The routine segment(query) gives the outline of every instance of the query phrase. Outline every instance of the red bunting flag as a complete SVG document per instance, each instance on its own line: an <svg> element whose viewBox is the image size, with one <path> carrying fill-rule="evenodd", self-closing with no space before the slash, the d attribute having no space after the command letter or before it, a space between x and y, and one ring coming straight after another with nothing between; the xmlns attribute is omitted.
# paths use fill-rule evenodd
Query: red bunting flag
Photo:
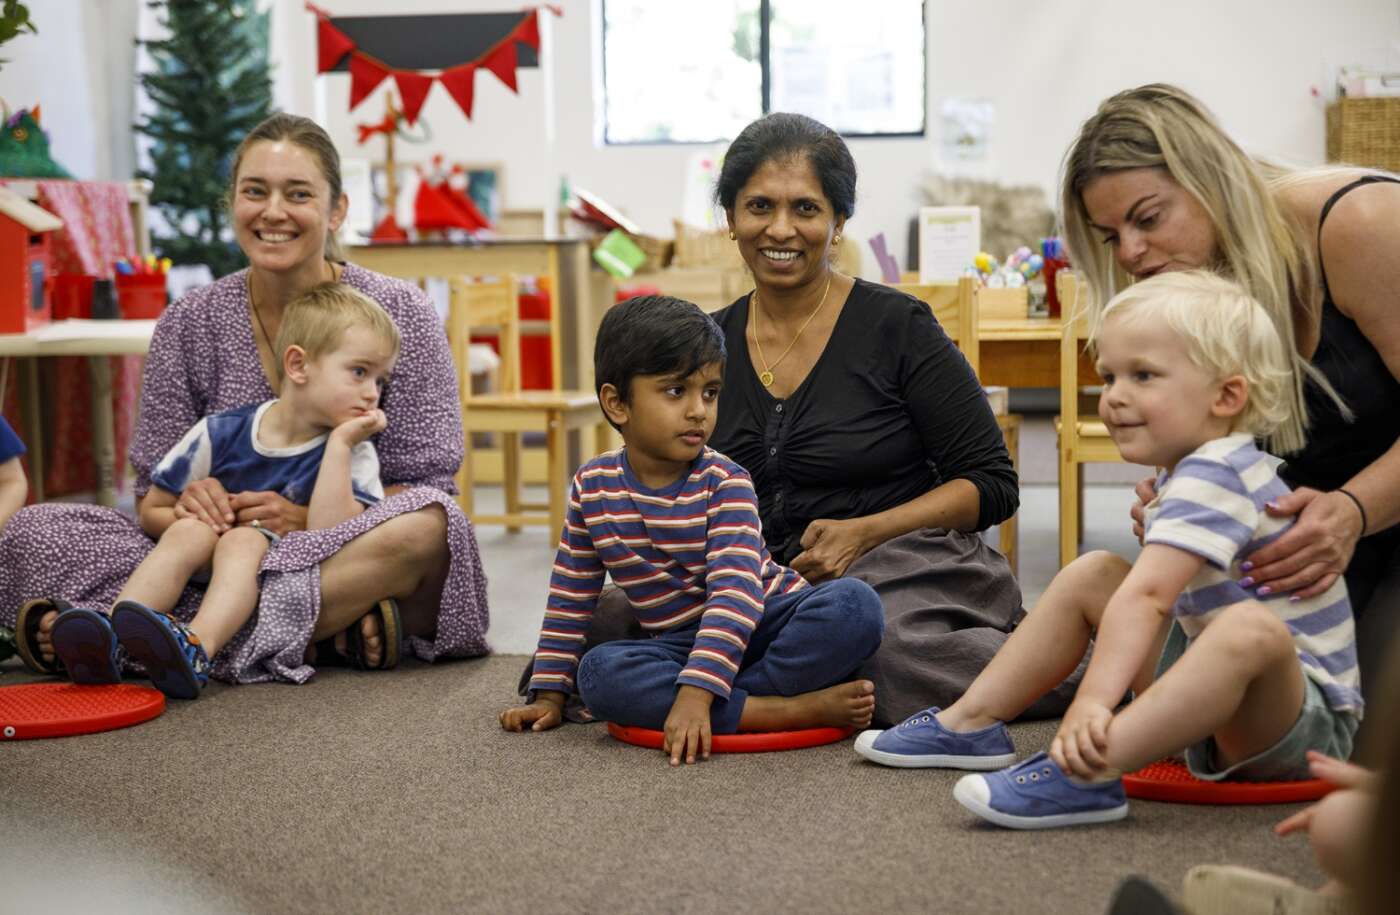
<svg viewBox="0 0 1400 915"><path fill-rule="evenodd" d="M318 73L330 71L355 47L354 42L340 30L333 26L327 18L318 18Z"/></svg>
<svg viewBox="0 0 1400 915"><path fill-rule="evenodd" d="M433 77L423 75L417 72L397 70L393 74L402 98L404 116L409 125L414 124L433 83Z"/></svg>
<svg viewBox="0 0 1400 915"><path fill-rule="evenodd" d="M514 40L526 44L537 52L540 48L540 37L538 23L538 10L530 10L520 24L516 26L513 34Z"/></svg>
<svg viewBox="0 0 1400 915"><path fill-rule="evenodd" d="M466 117L470 119L472 114L475 72L477 68L475 64L466 64L442 71L439 80L455 100Z"/></svg>
<svg viewBox="0 0 1400 915"><path fill-rule="evenodd" d="M363 54L356 52L351 56L350 69L352 81L350 103L351 110L358 106L382 81L390 75L390 71Z"/></svg>
<svg viewBox="0 0 1400 915"><path fill-rule="evenodd" d="M513 92L518 93L516 77L517 57L516 42L508 37L480 61L481 66L487 69L494 74Z"/></svg>

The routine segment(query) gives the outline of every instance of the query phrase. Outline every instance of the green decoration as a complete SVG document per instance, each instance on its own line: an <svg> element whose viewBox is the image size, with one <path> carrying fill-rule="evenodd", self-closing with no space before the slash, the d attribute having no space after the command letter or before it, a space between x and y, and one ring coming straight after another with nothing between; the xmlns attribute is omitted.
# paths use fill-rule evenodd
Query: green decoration
<svg viewBox="0 0 1400 915"><path fill-rule="evenodd" d="M5 0L0 8L0 44L3 44L23 33L37 34L37 30L30 19L30 13L26 6L18 0ZM0 64L8 62L0 59Z"/></svg>
<svg viewBox="0 0 1400 915"><path fill-rule="evenodd" d="M37 109L22 109L12 115L5 117L0 135L0 176L27 178L72 178L71 174L51 158L47 136L40 126Z"/></svg>
<svg viewBox="0 0 1400 915"><path fill-rule="evenodd" d="M271 89L267 56L267 16L256 13L254 0L150 0L148 7L163 12L169 38L144 42L155 63L155 71L141 76L142 85L158 110L135 125L137 131L151 138L153 169L140 174L154 183L151 204L156 206L172 234L157 234L152 241L157 252L178 265L206 264L217 278L240 268L247 262L234 241L226 201L233 156L244 136L271 113Z"/></svg>
<svg viewBox="0 0 1400 915"><path fill-rule="evenodd" d="M602 239L593 252L593 258L612 276L619 279L629 278L646 260L646 254L622 229L614 229Z"/></svg>

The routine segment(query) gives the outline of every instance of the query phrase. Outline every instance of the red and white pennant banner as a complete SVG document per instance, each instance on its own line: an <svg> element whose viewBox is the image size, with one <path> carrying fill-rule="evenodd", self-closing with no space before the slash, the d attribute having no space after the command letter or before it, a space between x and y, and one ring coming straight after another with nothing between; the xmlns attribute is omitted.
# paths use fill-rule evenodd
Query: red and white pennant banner
<svg viewBox="0 0 1400 915"><path fill-rule="evenodd" d="M472 114L475 73L480 68L492 73L513 92L517 92L517 44L526 44L537 52L541 49L538 17L540 9L546 9L560 17L563 9L553 5L528 9L512 31L478 58L440 71L424 71L395 69L359 49L352 39L333 25L327 12L307 1L306 9L318 17L318 74L332 70L349 54L351 81L350 110L354 109L387 78L393 77L399 89L404 117L411 126L415 122L434 82L441 82L469 120Z"/></svg>

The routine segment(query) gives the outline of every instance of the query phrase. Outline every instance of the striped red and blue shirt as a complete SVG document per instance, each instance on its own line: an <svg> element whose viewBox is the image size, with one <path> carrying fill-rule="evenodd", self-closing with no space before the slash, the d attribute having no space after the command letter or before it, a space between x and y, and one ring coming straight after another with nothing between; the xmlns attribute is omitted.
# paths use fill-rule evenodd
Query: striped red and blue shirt
<svg viewBox="0 0 1400 915"><path fill-rule="evenodd" d="M706 447L685 475L663 490L648 489L633 475L622 448L589 460L573 478L567 515L550 581L550 592L529 689L574 692L576 670L606 573L625 593L642 628L655 635L700 621L687 663L676 679L677 685L694 685L727 699L746 647L769 597L804 589L809 584L796 572L773 561L763 541L755 493L748 472L718 452Z"/></svg>

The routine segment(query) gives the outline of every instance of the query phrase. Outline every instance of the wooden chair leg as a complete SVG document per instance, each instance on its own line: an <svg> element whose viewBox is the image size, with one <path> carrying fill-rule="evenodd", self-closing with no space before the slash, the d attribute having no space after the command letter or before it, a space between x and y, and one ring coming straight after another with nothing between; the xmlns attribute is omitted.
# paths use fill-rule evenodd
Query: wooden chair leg
<svg viewBox="0 0 1400 915"><path fill-rule="evenodd" d="M1076 516L1079 521L1077 528L1076 553L1078 547L1082 547L1083 542L1085 510L1085 485L1083 472L1076 465L1076 489L1077 509Z"/></svg>
<svg viewBox="0 0 1400 915"><path fill-rule="evenodd" d="M1079 467L1072 455L1065 447L1061 445L1060 454L1059 486L1060 528L1060 568L1066 566L1077 557L1080 537L1079 492Z"/></svg>
<svg viewBox="0 0 1400 915"><path fill-rule="evenodd" d="M554 535L561 535L564 526L568 493L566 482L566 468L568 437L562 417L556 412L549 415L547 431L547 451L548 497L550 528Z"/></svg>
<svg viewBox="0 0 1400 915"><path fill-rule="evenodd" d="M503 488L505 511L506 516L518 516L521 512L521 467L520 434L515 432L501 433L501 442L503 473ZM521 532L521 524L511 522L506 524L506 530L511 533Z"/></svg>

